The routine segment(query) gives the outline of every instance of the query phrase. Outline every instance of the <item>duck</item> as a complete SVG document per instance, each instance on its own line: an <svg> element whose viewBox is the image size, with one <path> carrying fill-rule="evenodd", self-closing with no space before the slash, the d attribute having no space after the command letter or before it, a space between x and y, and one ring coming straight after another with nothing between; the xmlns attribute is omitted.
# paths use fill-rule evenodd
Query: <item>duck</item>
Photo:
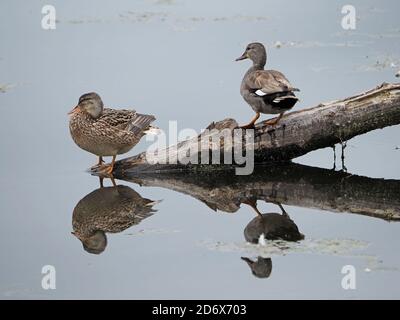
<svg viewBox="0 0 400 320"><path fill-rule="evenodd" d="M70 117L69 124L70 133L74 142L82 149L98 156L98 163L91 167L91 170L98 169L105 174L111 175L113 171L116 158L117 155L126 153L134 147L146 133L156 128L149 125L156 119L153 115L140 114L133 110L127 110L123 109L119 110L109 108L105 108L101 97L95 91L81 95L76 106L68 113ZM105 156L112 156L112 160L110 165L103 165Z"/></svg>
<svg viewBox="0 0 400 320"><path fill-rule="evenodd" d="M279 206L281 213L277 213L273 212L264 214L259 211L257 207L257 201L254 199L247 199L241 203L249 205L256 213L258 215L248 223L244 230L244 237L247 242L252 244L265 245L265 240L280 240L296 242L304 239L304 234L300 233L299 229L280 203L271 202ZM257 256L257 260L253 260L248 257L241 257L241 259L247 263L250 268L253 275L259 278L268 278L272 271L272 259L268 257Z"/></svg>
<svg viewBox="0 0 400 320"><path fill-rule="evenodd" d="M264 70L267 59L267 55L266 50L263 44L258 42L247 44L245 51L236 61L248 59L252 60L252 65L245 74L241 82L240 93L243 98L256 113L252 120L247 124L239 128L246 129L254 128L254 124L260 118L260 113L267 114L279 114L279 116L266 122L267 125L276 125L280 120L285 112L291 109L299 100L294 93L296 91L301 91L297 88L293 87L283 73L275 70Z"/></svg>
<svg viewBox="0 0 400 320"><path fill-rule="evenodd" d="M244 236L247 242L255 244L259 244L263 241L268 240L280 240L296 242L304 239L304 235L299 230L297 226L280 203L276 203L279 207L282 213L276 213L274 212L262 214L258 209L255 200L249 200L242 203L249 205L257 214L257 216L249 222L244 230Z"/></svg>
<svg viewBox="0 0 400 320"><path fill-rule="evenodd" d="M267 278L271 275L272 269L272 259L268 257L269 258L265 258L261 256L258 256L256 260L252 260L251 258L247 257L241 257L241 259L247 263L250 268L253 275L258 278Z"/></svg>
<svg viewBox="0 0 400 320"><path fill-rule="evenodd" d="M103 252L107 245L107 238L106 233L119 233L153 215L157 211L152 207L160 202L144 198L138 193L130 187L122 185L117 186L101 187L88 194L77 203L73 211L72 218L73 235L80 240L85 251L92 254L99 254Z"/></svg>

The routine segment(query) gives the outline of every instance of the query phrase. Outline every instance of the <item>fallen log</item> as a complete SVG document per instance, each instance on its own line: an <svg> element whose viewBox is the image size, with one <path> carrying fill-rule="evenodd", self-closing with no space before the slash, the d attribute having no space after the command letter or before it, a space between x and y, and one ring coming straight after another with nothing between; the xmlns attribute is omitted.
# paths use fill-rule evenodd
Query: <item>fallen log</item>
<svg viewBox="0 0 400 320"><path fill-rule="evenodd" d="M250 146L246 143L242 146L254 150L254 163L286 162L317 149L329 147L370 131L400 123L400 84L391 84L385 83L373 89L345 99L320 104L314 107L285 114L281 121L275 126L266 125L264 121L257 123L254 132L254 143ZM188 150L196 150L193 159L200 159L204 153L217 151L222 154L226 145L222 143L216 151L212 144L201 144L197 143L204 137L204 133L197 137L179 143L164 150L159 150L150 157L144 153L117 161L113 173L131 171L156 171L194 168L198 170L214 168L218 166L200 166L211 162L211 156L206 162L192 163L183 163L179 160L181 154L186 154ZM238 125L234 119L226 119L209 125L207 129L218 129L208 134L207 139L213 140L213 135L218 135L218 131L226 130L233 131Z"/></svg>
<svg viewBox="0 0 400 320"><path fill-rule="evenodd" d="M126 172L117 178L145 186L165 188L191 196L206 204L212 210L232 213L238 211L242 203L259 200L301 207L312 208L334 212L345 212L383 219L389 221L400 221L400 180L388 180L358 176L345 172L313 167L291 163L276 166L272 165L264 165L256 166L252 175L244 176L235 175L233 170L220 170L211 172L175 171L148 172L144 171Z"/></svg>

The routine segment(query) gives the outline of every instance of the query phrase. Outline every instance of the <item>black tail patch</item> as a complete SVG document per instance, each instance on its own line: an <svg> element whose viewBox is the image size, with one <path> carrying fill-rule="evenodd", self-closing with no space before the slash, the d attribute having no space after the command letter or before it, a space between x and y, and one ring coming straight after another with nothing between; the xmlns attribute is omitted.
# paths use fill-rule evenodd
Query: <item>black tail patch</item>
<svg viewBox="0 0 400 320"><path fill-rule="evenodd" d="M299 99L291 92L283 92L279 93L273 94L266 96L265 95L266 102L270 104L271 105L275 106L280 109L285 110L290 109L297 103Z"/></svg>

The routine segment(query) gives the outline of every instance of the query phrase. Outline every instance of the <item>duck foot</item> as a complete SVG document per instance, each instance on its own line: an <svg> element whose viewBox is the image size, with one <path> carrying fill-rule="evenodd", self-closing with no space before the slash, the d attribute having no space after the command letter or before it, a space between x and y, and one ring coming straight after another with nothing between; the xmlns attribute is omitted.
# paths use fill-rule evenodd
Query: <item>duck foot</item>
<svg viewBox="0 0 400 320"><path fill-rule="evenodd" d="M241 126L238 128L246 130L247 129L254 129L255 127L254 123L252 124L249 123L249 124Z"/></svg>
<svg viewBox="0 0 400 320"><path fill-rule="evenodd" d="M92 171L93 171L99 168L103 165L104 161L100 155L99 158L99 159L97 164L93 165L90 169Z"/></svg>
<svg viewBox="0 0 400 320"><path fill-rule="evenodd" d="M255 126L254 125L256 121L257 121L260 116L260 114L261 113L257 112L253 119L246 125L241 126L238 128L245 129L254 129Z"/></svg>
<svg viewBox="0 0 400 320"><path fill-rule="evenodd" d="M99 174L104 175L108 177L113 176L112 174L113 172L116 156L113 156L111 163L106 165L100 165L97 171Z"/></svg>
<svg viewBox="0 0 400 320"><path fill-rule="evenodd" d="M279 122L283 115L283 113L281 114L276 118L269 120L264 123L267 125L273 126L275 125Z"/></svg>
<svg viewBox="0 0 400 320"><path fill-rule="evenodd" d="M113 170L113 165L109 164L105 165L102 165L98 167L97 173L98 173L103 176L107 177L112 176Z"/></svg>

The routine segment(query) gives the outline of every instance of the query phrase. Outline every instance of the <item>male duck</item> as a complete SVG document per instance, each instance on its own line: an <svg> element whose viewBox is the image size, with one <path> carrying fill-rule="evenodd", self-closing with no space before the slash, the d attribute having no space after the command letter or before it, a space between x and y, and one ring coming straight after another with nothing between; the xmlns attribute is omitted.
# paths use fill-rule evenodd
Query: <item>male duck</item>
<svg viewBox="0 0 400 320"><path fill-rule="evenodd" d="M290 109L296 104L299 99L295 96L294 91L301 91L293 87L285 76L281 72L273 70L264 70L267 58L266 51L264 45L260 43L250 43L243 54L236 61L247 59L252 60L253 65L246 73L241 84L240 92L245 101L252 107L256 114L249 124L243 126L240 128L253 128L255 123L260 116L260 113L269 114L280 114L277 119L268 121L267 124L274 125L280 120L284 112Z"/></svg>
<svg viewBox="0 0 400 320"><path fill-rule="evenodd" d="M132 149L140 140L150 127L150 123L154 121L155 117L151 115L138 114L135 110L116 110L103 107L103 103L100 97L97 93L92 92L82 95L79 99L78 105L68 113L71 115L69 125L71 135L75 143L81 148L98 156L99 158L98 164L91 168L102 166L103 161L102 156L113 156L111 164L103 169L105 174L111 174L114 166L116 155L125 153Z"/></svg>

